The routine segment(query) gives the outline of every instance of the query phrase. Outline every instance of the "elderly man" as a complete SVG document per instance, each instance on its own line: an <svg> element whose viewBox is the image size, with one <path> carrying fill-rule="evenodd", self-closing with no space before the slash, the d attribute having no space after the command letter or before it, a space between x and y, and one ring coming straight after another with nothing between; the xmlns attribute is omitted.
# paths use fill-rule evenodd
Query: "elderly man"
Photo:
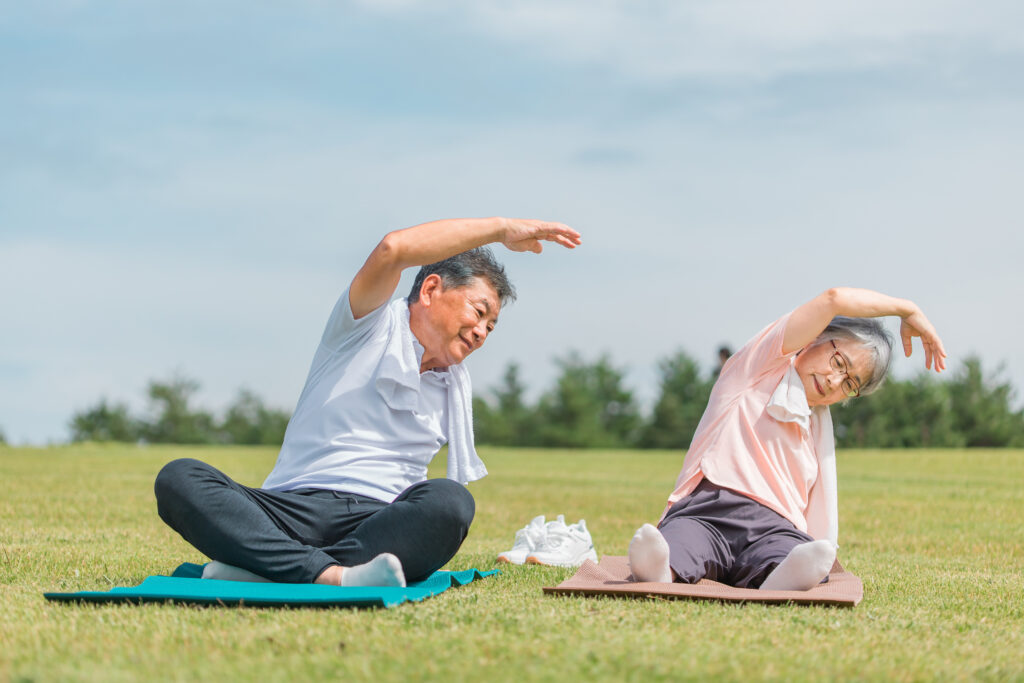
<svg viewBox="0 0 1024 683"><path fill-rule="evenodd" d="M319 344L275 466L261 489L242 486L208 464L186 458L166 464L156 479L155 490L160 518L213 561L206 566L205 577L339 585L405 585L405 580L421 580L449 562L467 535L475 510L474 499L463 485L487 474L473 446L470 379L461 362L482 345L497 323L501 306L515 297L512 285L484 245L502 242L509 250L541 253L543 240L573 248L581 242L579 233L563 224L531 220L492 218L441 220L390 233L375 248L335 306ZM445 443L449 446L447 479L427 479L427 465ZM406 267L422 266L407 299L390 300Z"/></svg>

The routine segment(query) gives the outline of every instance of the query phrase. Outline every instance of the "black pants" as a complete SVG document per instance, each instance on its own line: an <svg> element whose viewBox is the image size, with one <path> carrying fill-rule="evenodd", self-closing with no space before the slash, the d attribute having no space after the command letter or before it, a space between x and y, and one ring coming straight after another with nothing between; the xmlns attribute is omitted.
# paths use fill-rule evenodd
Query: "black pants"
<svg viewBox="0 0 1024 683"><path fill-rule="evenodd" d="M465 487L449 479L432 479L410 486L391 504L361 495L320 489L301 489L285 492L263 490L240 485L215 468L194 459L178 459L167 464L156 477L155 490L159 515L168 525L209 558L248 570L276 582L310 583L330 565L350 566L363 563L386 551L398 556L408 581L422 580L447 563L457 552L467 534L475 512L475 500Z"/></svg>

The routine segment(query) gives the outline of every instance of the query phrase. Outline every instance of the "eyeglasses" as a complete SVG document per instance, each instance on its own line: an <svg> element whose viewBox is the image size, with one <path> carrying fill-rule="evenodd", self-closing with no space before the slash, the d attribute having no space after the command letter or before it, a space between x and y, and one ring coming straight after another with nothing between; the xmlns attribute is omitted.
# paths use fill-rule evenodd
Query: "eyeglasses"
<svg viewBox="0 0 1024 683"><path fill-rule="evenodd" d="M846 376L841 384L841 388L845 395L850 398L855 398L860 396L860 388L857 382L849 376L850 368L849 364L843 355L839 352L834 340L830 340L834 348L835 352L830 358L830 367L835 371Z"/></svg>

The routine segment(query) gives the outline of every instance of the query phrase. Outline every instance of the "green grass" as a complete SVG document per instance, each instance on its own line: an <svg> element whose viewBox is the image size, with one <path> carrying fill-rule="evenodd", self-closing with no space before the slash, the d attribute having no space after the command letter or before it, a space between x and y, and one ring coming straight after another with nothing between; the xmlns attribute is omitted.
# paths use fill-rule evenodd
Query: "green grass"
<svg viewBox="0 0 1024 683"><path fill-rule="evenodd" d="M864 580L865 600L855 609L543 596L540 587L562 581L571 571L537 567L502 567L502 574L425 601L388 610L213 608L149 604L144 606L48 603L43 591L92 590L139 583L146 575L167 572L182 561L202 561L201 556L162 524L155 512L151 481L164 462L183 455L207 460L244 483L258 485L275 460L271 449L80 446L43 449L0 448L0 680L264 680L347 679L540 680L761 679L1024 680L1024 451L848 451L840 453L841 560ZM625 554L631 532L642 522L656 520L681 464L681 453L482 450L492 475L471 486L479 508L470 536L448 569L492 568L495 553L510 546L514 532L536 514L586 517L600 554Z"/></svg>

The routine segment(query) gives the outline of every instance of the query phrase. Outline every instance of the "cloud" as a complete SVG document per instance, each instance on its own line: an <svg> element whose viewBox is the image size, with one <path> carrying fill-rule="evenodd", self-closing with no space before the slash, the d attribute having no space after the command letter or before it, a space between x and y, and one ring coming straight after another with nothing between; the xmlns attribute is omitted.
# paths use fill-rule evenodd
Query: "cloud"
<svg viewBox="0 0 1024 683"><path fill-rule="evenodd" d="M762 2L757 0L678 2L667 0L641 3L615 0L584 0L555 3L539 0L510 3L494 0L377 2L368 0L363 5L370 10L406 15L414 10L425 15L443 14L519 47L526 54L540 54L550 59L599 65L613 73L649 81L684 79L768 80L789 75L833 71L853 71L914 66L930 56L955 53L967 44L977 49L1019 56L1024 48L1024 37L1019 30L1024 14L1021 4L1007 1L979 4L963 0L942 2L923 0L895 3L878 0L822 3L804 0Z"/></svg>

